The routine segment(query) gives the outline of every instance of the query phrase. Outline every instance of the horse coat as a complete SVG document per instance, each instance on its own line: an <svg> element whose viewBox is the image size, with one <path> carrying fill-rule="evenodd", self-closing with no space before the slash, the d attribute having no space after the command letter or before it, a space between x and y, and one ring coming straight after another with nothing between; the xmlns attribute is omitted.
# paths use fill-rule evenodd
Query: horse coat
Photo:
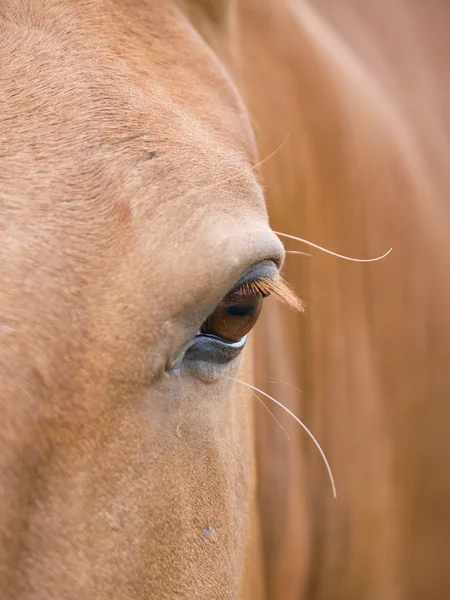
<svg viewBox="0 0 450 600"><path fill-rule="evenodd" d="M2 0L0 14L0 597L10 599L140 599L441 600L449 596L450 482L447 474L450 335L448 201L449 182L448 9L444 2L252 0L130 0ZM305 313L296 313L270 298L243 352L230 358L219 346L185 354L202 325L250 267L270 262L308 304ZM330 460L339 493L334 501L321 457L301 428L280 409L270 406L284 433L246 387L233 378L256 386L283 402L314 431ZM394 248L384 261L359 265L311 250L312 257L286 254L271 227L350 256L372 257ZM283 239L287 250L306 249Z"/></svg>

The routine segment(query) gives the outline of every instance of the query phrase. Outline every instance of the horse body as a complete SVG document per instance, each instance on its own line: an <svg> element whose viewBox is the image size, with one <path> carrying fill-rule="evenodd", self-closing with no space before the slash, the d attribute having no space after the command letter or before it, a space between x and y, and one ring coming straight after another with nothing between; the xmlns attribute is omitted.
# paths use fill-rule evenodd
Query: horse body
<svg viewBox="0 0 450 600"><path fill-rule="evenodd" d="M1 243L0 597L26 599L306 598L411 599L448 597L450 582L446 567L450 522L447 515L450 487L445 474L449 344L447 211L449 118L445 72L447 8L437 1L422 7L405 3L345 1L339 11L326 2L224 1L112 1L5 1L0 8ZM248 346L241 372L235 360L226 368L176 361L203 321L249 265L268 259L282 265L283 249L268 225L256 163L281 148L261 169L272 226L353 255L374 255L394 246L390 259L373 265L346 264L324 256L286 258L287 279L308 303L306 315L295 315L274 304L266 311ZM321 463L294 424L275 414L292 439L289 443L248 391L227 377L250 380L284 402L313 427L329 455L338 485L339 500L333 502ZM277 380L258 379L258 372Z"/></svg>
<svg viewBox="0 0 450 600"><path fill-rule="evenodd" d="M263 167L271 223L275 230L292 233L353 256L374 256L393 246L394 250L387 260L371 265L359 265L315 255L313 259L288 256L284 270L288 279L309 305L304 316L264 313L259 331L258 371L302 390L258 379L258 386L284 401L314 429L330 458L338 484L338 504L332 500L326 475L312 446L282 414L274 413L291 435L291 444L282 443L283 435L263 411L258 417L260 492L266 543L266 581L273 598L442 598L448 596L449 483L444 466L449 452L446 411L450 390L446 369L450 356L448 339L449 323L445 308L450 291L448 277L450 241L447 231L449 172L444 163L449 152L448 82L442 60L450 53L444 23L448 23L448 9L441 3L419 4L348 1L344 3L292 3L283 12L273 4L264 12L257 5L246 14L252 35L245 44L250 65L241 78L248 85L247 102L254 117L263 157L289 133L285 147ZM259 31L265 31L265 45L257 45ZM265 87L264 77L273 83Z"/></svg>

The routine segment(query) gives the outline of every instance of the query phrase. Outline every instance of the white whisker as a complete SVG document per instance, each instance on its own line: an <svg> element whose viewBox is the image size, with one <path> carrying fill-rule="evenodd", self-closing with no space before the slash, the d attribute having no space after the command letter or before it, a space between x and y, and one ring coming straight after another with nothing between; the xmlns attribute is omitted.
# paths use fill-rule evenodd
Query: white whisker
<svg viewBox="0 0 450 600"><path fill-rule="evenodd" d="M300 251L291 251L287 250L286 252L285 250L285 254L292 254L301 255L309 257L312 257L312 254Z"/></svg>
<svg viewBox="0 0 450 600"><path fill-rule="evenodd" d="M241 177L247 173L257 169L268 161L276 155L282 148L286 143L290 137L290 133L288 133L285 138L277 148L262 160L250 167L246 170L239 170L239 172L227 178L200 188L192 190L189 195L200 192L216 188L228 182Z"/></svg>
<svg viewBox="0 0 450 600"><path fill-rule="evenodd" d="M259 373L253 370L248 370L241 367L239 369L239 373L245 375L245 373L249 374L255 377L260 377L265 379L271 383L285 385L290 387L296 391L301 395L302 391L297 387L291 383L279 380L261 373Z"/></svg>
<svg viewBox="0 0 450 600"><path fill-rule="evenodd" d="M257 394L253 391L252 392L255 397L272 417L274 420L282 430L286 436L289 441L290 441L290 437L284 428L281 424L276 418L275 416Z"/></svg>
<svg viewBox="0 0 450 600"><path fill-rule="evenodd" d="M276 235L284 237L295 240L310 246L314 248L341 259L347 260L352 262L365 263L375 262L381 260L391 253L393 248L391 248L386 252L382 255L374 258L364 259L355 258L346 256L332 251L302 238L288 234L274 231Z"/></svg>
<svg viewBox="0 0 450 600"><path fill-rule="evenodd" d="M319 443L312 433L308 428L296 415L280 402L265 392L254 386L253 385L233 377L225 376L224 377L248 387L253 390L262 394L277 405L288 413L305 431L310 437L317 448L322 458L327 469L331 484L334 498L337 498L337 492L333 475L327 458Z"/></svg>

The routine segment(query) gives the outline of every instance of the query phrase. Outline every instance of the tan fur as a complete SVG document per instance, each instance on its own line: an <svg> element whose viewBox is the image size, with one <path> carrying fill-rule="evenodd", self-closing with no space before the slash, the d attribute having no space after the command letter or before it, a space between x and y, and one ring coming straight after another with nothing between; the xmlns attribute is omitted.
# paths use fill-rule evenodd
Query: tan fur
<svg viewBox="0 0 450 600"><path fill-rule="evenodd" d="M166 367L198 329L202 321L254 260L279 256L280 245L268 228L261 190L251 167L255 160L254 145L246 111L225 69L179 8L169 2L56 1L3 1L0 10L1 100L1 289L0 598L17 599L235 598L241 583L252 477L252 447L249 435L252 405L239 391L229 398L232 385L227 379L208 385L186 374L165 374ZM243 175L208 192L208 186L239 173Z"/></svg>
<svg viewBox="0 0 450 600"><path fill-rule="evenodd" d="M139 0L6 0L0 4L0 597L13 600L87 599L396 600L442 599L449 596L450 482L447 475L450 324L448 205L449 176L448 29L450 18L446 4L344 0L338 9L324 0L175 1ZM272 227L350 255L373 256L393 245L394 253L381 263L357 265L315 253L311 259L288 254L284 275L309 308L298 316L270 300L242 361L246 377L293 409L315 432L329 457L338 487L338 501L332 501L326 474L314 448L294 423L275 413L292 438L290 442L244 388L223 377L209 384L187 373L165 371L205 318L250 264L270 257L281 262L280 246L269 229L256 165L290 136L278 152L261 167ZM249 372L262 373L288 385L250 377Z"/></svg>
<svg viewBox="0 0 450 600"><path fill-rule="evenodd" d="M276 306L265 312L257 338L257 371L299 387L301 395L291 387L259 379L258 385L284 402L310 426L324 446L336 478L339 500L333 501L323 466L312 443L279 410L274 413L294 440L289 443L264 410L257 406L261 516L265 539L266 579L270 599L440 599L449 597L450 501L448 414L450 347L449 299L450 236L448 230L450 175L446 162L450 152L449 78L444 63L450 52L448 32L450 16L446 3L366 2L263 3L242 3L241 54L248 58L239 76L253 117L262 156L290 134L288 144L263 168L273 229L292 233L351 256L372 256L394 247L388 259L371 265L356 265L313 252L313 259L288 255L284 275L308 305L305 315L295 316ZM289 241L289 248L304 249Z"/></svg>

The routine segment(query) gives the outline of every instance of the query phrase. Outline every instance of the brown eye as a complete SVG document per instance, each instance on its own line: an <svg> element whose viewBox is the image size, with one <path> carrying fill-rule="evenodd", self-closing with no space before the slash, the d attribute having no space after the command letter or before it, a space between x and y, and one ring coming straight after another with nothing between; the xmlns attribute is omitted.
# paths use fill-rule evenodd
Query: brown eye
<svg viewBox="0 0 450 600"><path fill-rule="evenodd" d="M215 336L227 342L235 343L240 341L252 328L255 324L261 311L263 300L263 296L260 292L250 289L243 288L231 292L226 296L223 299L203 324L201 328L201 333Z"/></svg>

